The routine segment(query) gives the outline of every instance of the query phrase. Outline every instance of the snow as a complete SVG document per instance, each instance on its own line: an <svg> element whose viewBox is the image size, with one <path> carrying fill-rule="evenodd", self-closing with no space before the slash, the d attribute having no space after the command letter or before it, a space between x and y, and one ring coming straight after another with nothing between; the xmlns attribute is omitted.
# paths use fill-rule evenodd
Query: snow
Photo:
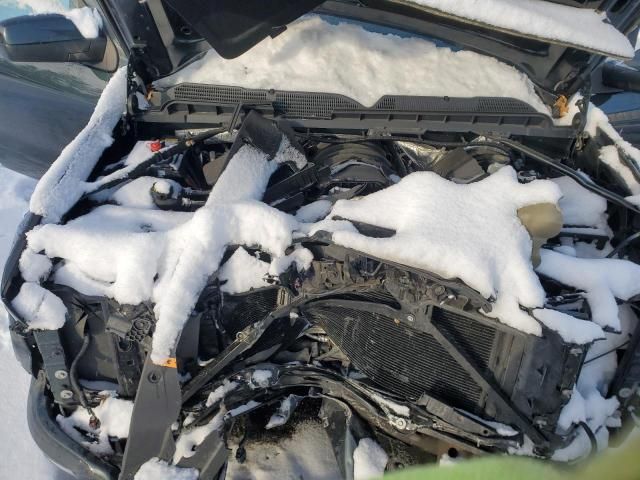
<svg viewBox="0 0 640 480"><path fill-rule="evenodd" d="M277 411L271 416L265 428L267 430L284 425L289 419L297 406L303 397L291 394L281 401Z"/></svg>
<svg viewBox="0 0 640 480"><path fill-rule="evenodd" d="M383 476L386 465L388 460L388 456L382 447L374 440L370 438L362 438L353 453L354 476L354 480L365 480L378 478Z"/></svg>
<svg viewBox="0 0 640 480"><path fill-rule="evenodd" d="M71 20L85 38L92 39L96 38L99 36L102 25L102 19L96 9L85 7L67 10L62 14Z"/></svg>
<svg viewBox="0 0 640 480"><path fill-rule="evenodd" d="M90 423L91 418L88 412L82 407L77 408L70 416L57 415L56 420L64 432L85 448L97 455L109 455L114 453L109 441L110 436L125 440L128 436L133 408L132 401L117 398L115 392L100 392L104 398L100 404L92 409L100 422L98 428L93 428ZM78 430L91 434L95 441L88 441Z"/></svg>
<svg viewBox="0 0 640 480"><path fill-rule="evenodd" d="M94 191L106 184L112 181L125 178L127 174L134 170L140 164L149 159L156 153L151 150L149 144L151 142L139 141L138 140L128 155L123 158L119 163L122 167L109 174L104 176L93 182L84 182L83 187L83 193L89 193ZM159 152L163 151L170 147L165 146Z"/></svg>
<svg viewBox="0 0 640 480"><path fill-rule="evenodd" d="M33 282L25 282L21 287L19 292L12 302L12 306L21 319L26 321L30 330L56 330L60 328L64 325L66 318L67 310L61 299L52 293Z"/></svg>
<svg viewBox="0 0 640 480"><path fill-rule="evenodd" d="M211 434L221 429L224 424L223 422L226 411L223 407L208 423L191 429L183 433L181 433L176 441L176 449L173 458L173 463L176 464L183 458L188 458L194 455L197 447Z"/></svg>
<svg viewBox="0 0 640 480"><path fill-rule="evenodd" d="M611 124L607 116L603 111L590 103L587 115L587 120L584 131L594 138L598 135L598 131L602 131L614 144L601 148L600 157L604 164L618 174L629 189L632 195L636 195L640 194L640 184L633 174L630 168L621 161L620 156L620 152L624 153L630 161L634 162L636 166L640 166L640 150L625 140ZM572 102L572 104L580 98L577 94Z"/></svg>
<svg viewBox="0 0 640 480"><path fill-rule="evenodd" d="M0 442L0 479L57 479L57 469L44 455L35 444L29 432L26 413L27 395L30 383L30 377L16 361L9 338L7 312L0 306L0 372L0 389L3 393L0 411L2 418L0 425L0 435L5 441ZM24 214L28 209L28 199L35 185L33 180L15 173L0 166L0 229L0 266L3 266L8 255L16 229Z"/></svg>
<svg viewBox="0 0 640 480"><path fill-rule="evenodd" d="M112 131L124 111L126 98L126 67L121 67L111 78L104 90L86 127L64 149L50 168L40 180L31 198L30 209L33 213L41 215L46 222L58 222L62 217L80 198L85 192L85 181L95 166L103 151L113 143Z"/></svg>
<svg viewBox="0 0 640 480"><path fill-rule="evenodd" d="M270 385L270 381L273 375L273 372L269 370L258 369L253 372L251 379L251 386L254 388L266 388Z"/></svg>
<svg viewBox="0 0 640 480"><path fill-rule="evenodd" d="M464 185L448 181L431 172L415 172L391 187L359 199L337 201L330 215L395 230L396 234L389 238L370 238L353 231L341 230L340 225L332 236L335 243L385 259L429 270L446 278L458 278L487 298L496 298L490 315L511 326L527 333L541 335L541 327L536 320L521 310L520 306L534 308L543 306L545 294L532 268L531 259L532 242L528 233L517 217L517 210L525 206L542 203L556 204L562 194L556 184L548 181L535 181L528 184L519 184L514 169L505 167L480 182Z"/></svg>
<svg viewBox="0 0 640 480"><path fill-rule="evenodd" d="M453 51L448 48L441 48L423 38L402 38L396 35L371 32L355 25L343 23L333 25L316 16L307 16L289 25L285 34L264 40L240 57L228 60L211 50L201 59L170 76L156 81L156 87L165 88L184 82L240 86L246 88L335 93L345 95L367 106L371 106L384 95L452 96L460 97L510 97L524 101L539 111L549 114L549 110L538 97L528 77L514 68L489 57L467 51Z"/></svg>
<svg viewBox="0 0 640 480"><path fill-rule="evenodd" d="M218 276L220 280L226 282L221 287L221 291L231 294L246 292L252 289L269 286L269 282L266 281L269 269L269 263L262 261L256 257L251 255L244 248L238 248L225 264L220 268Z"/></svg>
<svg viewBox="0 0 640 480"><path fill-rule="evenodd" d="M154 457L149 460L142 465L134 477L134 480L198 480L199 476L199 473L197 469L189 468L182 468L170 465L164 461Z"/></svg>
<svg viewBox="0 0 640 480"><path fill-rule="evenodd" d="M145 176L135 179L116 189L110 196L110 200L119 205L132 208L136 208L157 209L150 191L152 187L157 191L157 184L165 184L172 185L167 181L158 182L158 178Z"/></svg>
<svg viewBox="0 0 640 480"><path fill-rule="evenodd" d="M618 314L618 306L615 299L627 300L635 295L640 294L640 266L627 260L578 258L549 250L541 250L542 263L537 268L538 272L566 285L571 286L586 292L586 298L590 307L593 321L602 327L608 327L616 331L620 330L621 326Z"/></svg>
<svg viewBox="0 0 640 480"><path fill-rule="evenodd" d="M617 146L613 145L601 147L599 157L602 162L619 175L622 180L624 185L630 190L633 195L637 195L640 194L640 184L633 174L630 168L622 162L619 151Z"/></svg>
<svg viewBox="0 0 640 480"><path fill-rule="evenodd" d="M558 332L565 342L580 344L587 344L599 339L604 339L604 333L601 327L590 321L581 320L565 313L559 311L548 309L534 309L533 315L550 329Z"/></svg>
<svg viewBox="0 0 640 480"><path fill-rule="evenodd" d="M19 266L22 277L25 281L38 283L48 277L52 268L52 261L45 255L38 254L27 248L22 254L19 261Z"/></svg>
<svg viewBox="0 0 640 480"><path fill-rule="evenodd" d="M99 294L115 298L123 304L138 304L150 298L153 286L150 281L156 273L166 238L162 233L191 219L191 213L137 209L108 205L104 205L64 225L48 224L34 229L27 235L29 248L37 253L42 251L50 258L63 258L67 260L63 268L56 272L56 281L70 286L87 295ZM62 277L68 281L60 281Z"/></svg>
<svg viewBox="0 0 640 480"><path fill-rule="evenodd" d="M562 410L557 427L558 433L565 434L571 426L585 421L596 437L599 451L603 449L608 445L608 433L607 426L612 427L619 426L620 420L616 411L619 404L615 398L606 398L606 394L618 364L617 359L616 349L622 347L630 338L636 327L638 320L631 307L627 304L621 304L618 315L620 319L621 329L620 333L605 333L605 339L596 342L590 347L588 352L570 401ZM591 449L591 443L584 429L579 427L575 439L566 447L555 452L553 459L560 461L570 461L587 456Z"/></svg>
<svg viewBox="0 0 640 480"><path fill-rule="evenodd" d="M167 180L159 180L155 182L153 187L156 192L161 194L164 195L168 195L171 193L172 189L172 182L171 182Z"/></svg>
<svg viewBox="0 0 640 480"><path fill-rule="evenodd" d="M522 36L533 36L537 38L552 40L571 46L575 46L606 53L610 55L630 58L634 57L634 49L627 37L608 23L606 15L595 10L561 5L539 0L468 0L462 1L440 0L406 0L459 18L471 20L476 23L497 27Z"/></svg>
<svg viewBox="0 0 640 480"><path fill-rule="evenodd" d="M310 250L297 245L293 252L288 255L274 258L271 263L269 269L269 274L275 276L279 275L288 269L292 264L296 263L296 269L300 272L309 269L313 260L313 255Z"/></svg>
<svg viewBox="0 0 640 480"><path fill-rule="evenodd" d="M294 218L259 201L265 190L270 176L276 169L278 164L289 161L303 167L305 159L283 138L278 152L272 161L268 161L267 155L248 145L240 148L214 186L204 207L200 208L189 222L169 233L170 239L162 261L159 278L154 287L155 309L157 325L153 340L152 360L159 363L169 356L186 321L210 275L217 270L225 250L229 244L255 246L275 257L283 256L292 239L292 233L297 224Z"/></svg>
<svg viewBox="0 0 640 480"><path fill-rule="evenodd" d="M323 218L328 214L332 207L332 202L328 200L322 200L322 199L310 203L299 208L295 215L298 220L302 222L314 222Z"/></svg>
<svg viewBox="0 0 640 480"><path fill-rule="evenodd" d="M236 382L230 382L225 380L223 384L210 393L205 403L207 408L217 403L223 399L228 393L236 389L240 384Z"/></svg>
<svg viewBox="0 0 640 480"><path fill-rule="evenodd" d="M607 203L605 198L591 192L569 177L563 176L551 180L559 186L562 192L562 196L558 205L562 213L564 225L606 228L607 215L606 215Z"/></svg>
<svg viewBox="0 0 640 480"><path fill-rule="evenodd" d="M229 417L233 417L238 416L255 409L263 403L251 400L243 405L241 405L229 411L228 414Z"/></svg>

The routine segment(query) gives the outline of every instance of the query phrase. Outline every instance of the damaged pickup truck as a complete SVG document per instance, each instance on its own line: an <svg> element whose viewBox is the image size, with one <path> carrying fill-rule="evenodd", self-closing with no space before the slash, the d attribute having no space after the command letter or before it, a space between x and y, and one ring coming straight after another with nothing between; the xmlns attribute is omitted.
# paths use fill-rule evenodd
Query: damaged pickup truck
<svg viewBox="0 0 640 480"><path fill-rule="evenodd" d="M325 428L342 477L357 478L366 445L382 471L454 457L507 453L565 462L577 462L620 438L636 421L640 398L640 255L640 152L623 140L589 99L591 93L638 85L632 74L610 59L634 56L628 36L637 26L640 7L636 1L485 1L486 9L471 16L462 2L371 0L350 1L100 0L90 2L96 35L80 33L76 17L57 14L22 17L0 23L0 46L12 61L78 61L115 72L86 128L68 145L38 185L3 275L2 298L9 312L15 356L34 378L29 396L29 426L36 443L56 464L80 478L133 480L155 471L190 473L182 478L221 479L251 458L246 445L269 430L272 439L286 435L293 423L314 419Z"/></svg>

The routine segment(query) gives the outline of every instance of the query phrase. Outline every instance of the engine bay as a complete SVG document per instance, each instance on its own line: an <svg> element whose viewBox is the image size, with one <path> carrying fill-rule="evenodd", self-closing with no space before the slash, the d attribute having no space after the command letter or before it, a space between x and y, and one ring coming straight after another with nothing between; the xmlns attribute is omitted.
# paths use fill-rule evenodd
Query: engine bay
<svg viewBox="0 0 640 480"><path fill-rule="evenodd" d="M320 418L331 439L342 475L350 479L349 462L361 438L374 438L389 455L388 465L422 463L448 455L470 456L494 452L527 454L553 460L576 460L598 447L598 442L621 427L634 396L611 400L630 383L627 353L637 341L637 292L601 280L581 281L563 277L563 264L589 278L623 272L627 281L637 274L637 253L626 240L636 220L609 172L589 171L598 181L527 145L508 139L453 134L427 140L300 131L251 111L237 129L176 130L172 136L128 142L130 150L108 149L94 173L90 188L59 225L48 224L30 231L20 267L24 280L39 278L46 290L62 300L70 319L58 331L22 329L23 337L41 350L43 392L51 397L58 422L72 438L130 479L149 458L163 458L183 468L197 468L201 478L223 478L229 450L241 464L246 453L242 442L257 429L281 429L300 414ZM597 425L580 418L567 419L563 411L578 395L586 365L603 358L608 364L589 373L597 380L592 387L609 408ZM126 438L108 433L100 418L100 408L117 400L128 401L131 419ZM590 218L578 216L574 208L590 200ZM136 269L119 270L118 262L136 256ZM23 287L15 286L18 314ZM46 353L62 347L65 358ZM99 241L87 236L101 228Z"/></svg>

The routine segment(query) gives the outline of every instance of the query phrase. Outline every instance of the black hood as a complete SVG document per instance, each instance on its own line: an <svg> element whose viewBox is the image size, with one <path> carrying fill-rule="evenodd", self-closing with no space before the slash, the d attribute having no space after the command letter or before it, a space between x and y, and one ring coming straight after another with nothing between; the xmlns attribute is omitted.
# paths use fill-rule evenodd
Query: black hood
<svg viewBox="0 0 640 480"><path fill-rule="evenodd" d="M124 47L128 49L134 67L144 80L149 82L175 72L210 48L214 48L224 59L237 57L268 37L286 33L286 25L310 12L332 15L368 22L437 38L476 52L494 57L517 68L527 74L538 88L542 97L550 103L559 95L570 95L583 88L609 53L553 40L538 38L472 21L402 0L351 0L333 1L311 0L149 0L145 2L134 0L97 0L107 18L118 32ZM632 0L613 2L609 0L557 0L553 2L578 7L598 9L606 13L612 25L626 35L631 35L637 26L640 15L640 2Z"/></svg>

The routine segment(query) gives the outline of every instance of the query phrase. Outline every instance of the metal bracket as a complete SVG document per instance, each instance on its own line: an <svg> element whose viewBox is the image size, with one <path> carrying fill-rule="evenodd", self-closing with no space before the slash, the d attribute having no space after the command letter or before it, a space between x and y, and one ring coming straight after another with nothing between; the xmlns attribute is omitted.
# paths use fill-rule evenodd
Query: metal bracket
<svg viewBox="0 0 640 480"><path fill-rule="evenodd" d="M34 335L35 341L42 356L43 364L49 385L56 402L64 405L68 405L77 403L78 399L74 398L74 394L70 384L69 371L63 347L60 341L60 333L56 330L35 330Z"/></svg>
<svg viewBox="0 0 640 480"><path fill-rule="evenodd" d="M181 406L181 396L177 368L155 365L148 356L143 369L135 400L129 434L123 458L120 480L132 480L141 465L151 458L155 457L170 461L176 449L171 427L178 418Z"/></svg>

